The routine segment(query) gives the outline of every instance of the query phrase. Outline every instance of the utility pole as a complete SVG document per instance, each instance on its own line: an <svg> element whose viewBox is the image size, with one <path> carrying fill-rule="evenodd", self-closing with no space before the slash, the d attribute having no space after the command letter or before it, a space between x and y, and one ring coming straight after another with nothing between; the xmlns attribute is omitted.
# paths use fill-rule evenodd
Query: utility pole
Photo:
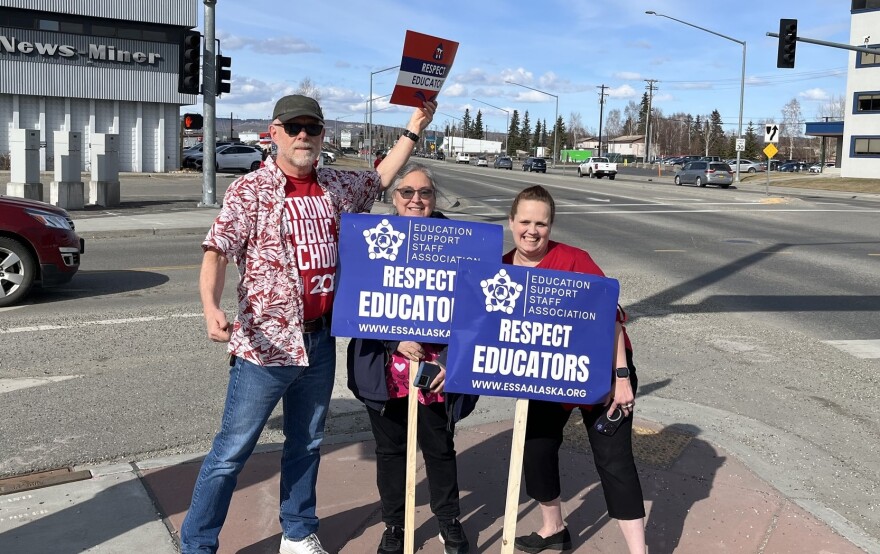
<svg viewBox="0 0 880 554"><path fill-rule="evenodd" d="M600 98L600 110L599 133L599 143L598 156L603 156L602 143L603 116L605 94L606 85L602 84L602 85L595 87L601 89L599 94Z"/></svg>
<svg viewBox="0 0 880 554"><path fill-rule="evenodd" d="M202 167L203 175L203 198L198 207L219 207L216 198L216 171L215 167L216 127L216 57L215 26L215 10L216 0L204 0L204 17L205 33L204 52L202 60L203 90L202 88L204 122Z"/></svg>
<svg viewBox="0 0 880 554"><path fill-rule="evenodd" d="M653 92L657 88L653 85L658 81L655 79L646 79L648 92L648 107L646 117L646 127L645 144L646 148L645 155L645 162L648 163L650 156L650 143L651 133L650 120L652 108L652 100Z"/></svg>
<svg viewBox="0 0 880 554"><path fill-rule="evenodd" d="M231 111L230 116L230 141L234 141L233 119L233 114Z"/></svg>

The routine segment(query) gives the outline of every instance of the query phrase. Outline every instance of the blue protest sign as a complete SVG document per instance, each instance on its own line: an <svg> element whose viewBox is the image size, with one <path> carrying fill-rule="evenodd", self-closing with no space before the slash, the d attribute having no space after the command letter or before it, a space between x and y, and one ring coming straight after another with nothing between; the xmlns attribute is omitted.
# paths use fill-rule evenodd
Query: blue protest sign
<svg viewBox="0 0 880 554"><path fill-rule="evenodd" d="M592 404L602 402L610 390L613 356L614 333L620 284L614 279L585 274L490 263L460 265L455 293L456 310L452 320L453 333L450 339L445 390L451 392L541 400L579 404Z"/></svg>
<svg viewBox="0 0 880 554"><path fill-rule="evenodd" d="M365 214L342 214L339 235L339 270L334 302L331 332L335 336L392 340L410 340L446 344L449 340L459 262L466 263L501 259L504 230L499 225L431 218Z"/></svg>

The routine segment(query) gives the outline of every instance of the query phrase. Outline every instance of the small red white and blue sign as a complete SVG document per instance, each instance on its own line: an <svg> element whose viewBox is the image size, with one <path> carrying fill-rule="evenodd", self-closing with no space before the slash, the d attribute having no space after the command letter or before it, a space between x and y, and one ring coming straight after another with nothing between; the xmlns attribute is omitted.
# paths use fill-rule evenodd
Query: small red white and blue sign
<svg viewBox="0 0 880 554"><path fill-rule="evenodd" d="M426 101L435 101L448 75L455 57L459 43L449 40L423 34L408 30L406 34L403 54L397 81L390 100L391 104L419 107Z"/></svg>

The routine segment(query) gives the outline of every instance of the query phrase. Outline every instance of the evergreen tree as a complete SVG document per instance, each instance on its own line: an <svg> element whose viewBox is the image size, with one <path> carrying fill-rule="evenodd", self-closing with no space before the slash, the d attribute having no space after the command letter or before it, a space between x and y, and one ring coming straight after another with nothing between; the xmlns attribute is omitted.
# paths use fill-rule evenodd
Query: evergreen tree
<svg viewBox="0 0 880 554"><path fill-rule="evenodd" d="M646 130L648 111L648 107L649 101L647 92L645 92L639 105L639 109L637 126L637 130L636 134L645 134Z"/></svg>
<svg viewBox="0 0 880 554"><path fill-rule="evenodd" d="M532 152L531 135L531 128L528 111L525 111L524 114L522 124L520 128L519 143L521 149L528 152Z"/></svg>
<svg viewBox="0 0 880 554"><path fill-rule="evenodd" d="M543 146L541 141L543 129L540 119L536 123L534 134L533 133L531 144L538 146Z"/></svg>
<svg viewBox="0 0 880 554"><path fill-rule="evenodd" d="M471 138L478 139L484 138L484 132L482 118L482 114L479 109L474 121L472 129L472 134Z"/></svg>
<svg viewBox="0 0 880 554"><path fill-rule="evenodd" d="M745 135L745 149L742 156L753 161L759 159L761 155L759 140L756 130L752 121L749 120Z"/></svg>
<svg viewBox="0 0 880 554"><path fill-rule="evenodd" d="M537 145L546 147L548 143L548 135L547 128L548 130L546 119L544 119L542 123L542 128L540 142L541 143Z"/></svg>
<svg viewBox="0 0 880 554"><path fill-rule="evenodd" d="M511 115L510 122L510 126L508 132L509 137L508 154L514 156L516 155L517 150L522 150L519 146L519 115L518 110L514 109Z"/></svg>
<svg viewBox="0 0 880 554"><path fill-rule="evenodd" d="M461 123L462 127L463 137L470 138L471 134L472 123L470 114L468 109L466 109Z"/></svg>
<svg viewBox="0 0 880 554"><path fill-rule="evenodd" d="M554 147L563 148L565 139L567 135L567 133L562 116L559 116L554 127L551 135L548 139L550 148L555 160L558 153L553 151Z"/></svg>
<svg viewBox="0 0 880 554"><path fill-rule="evenodd" d="M708 138L709 146L709 154L722 155L723 157L724 141L724 133L722 125L722 120L717 108L711 112L709 123L709 134Z"/></svg>
<svg viewBox="0 0 880 554"><path fill-rule="evenodd" d="M694 139L692 145L695 150L702 155L705 154L705 134L703 126L703 121L701 116L698 114L693 123L692 132Z"/></svg>

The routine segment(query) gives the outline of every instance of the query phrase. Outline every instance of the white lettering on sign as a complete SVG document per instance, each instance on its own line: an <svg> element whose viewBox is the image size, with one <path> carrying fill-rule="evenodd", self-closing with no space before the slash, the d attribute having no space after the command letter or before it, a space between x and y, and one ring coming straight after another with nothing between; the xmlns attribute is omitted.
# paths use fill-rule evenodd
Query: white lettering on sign
<svg viewBox="0 0 880 554"><path fill-rule="evenodd" d="M422 63L422 73L440 76L444 76L445 71L446 67L439 65L427 63Z"/></svg>
<svg viewBox="0 0 880 554"><path fill-rule="evenodd" d="M432 269L411 267L385 266L383 273L383 287L419 289L434 291L453 291L456 272L455 270Z"/></svg>
<svg viewBox="0 0 880 554"><path fill-rule="evenodd" d="M358 317L397 319L402 319L410 321L425 321L446 323L450 321L453 309L454 300L450 298L414 294L361 291L359 296L358 307Z"/></svg>
<svg viewBox="0 0 880 554"><path fill-rule="evenodd" d="M85 56L93 60L126 63L133 63L154 65L162 58L161 54L153 52L135 52L117 49L114 45L89 44L87 51L79 52L74 46L70 45L37 42L21 41L13 37L0 36L0 53L16 54L14 53L27 54L35 53L43 56L52 57L56 56L68 58L78 55Z"/></svg>
<svg viewBox="0 0 880 554"><path fill-rule="evenodd" d="M490 375L495 374L506 376L547 379L557 381L580 382L587 382L589 375L589 356L547 352L480 345L476 345L474 349L472 372Z"/></svg>

